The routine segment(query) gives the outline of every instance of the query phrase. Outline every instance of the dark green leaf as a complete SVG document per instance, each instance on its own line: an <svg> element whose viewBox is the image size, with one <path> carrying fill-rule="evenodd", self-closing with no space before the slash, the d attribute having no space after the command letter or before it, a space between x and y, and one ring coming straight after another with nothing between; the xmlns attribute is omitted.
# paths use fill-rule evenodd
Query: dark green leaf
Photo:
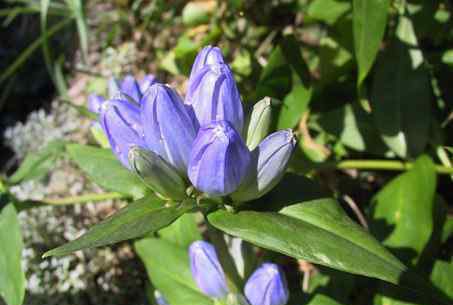
<svg viewBox="0 0 453 305"><path fill-rule="evenodd" d="M53 256L62 256L82 249L98 247L113 244L125 240L141 237L145 235L158 230L169 225L183 214L189 211L194 207L192 201L184 201L180 204L169 206L155 197L146 197L130 204L105 220L94 226L86 233L77 239L55 249L49 251L44 254L44 257Z"/></svg>
<svg viewBox="0 0 453 305"><path fill-rule="evenodd" d="M95 183L109 190L125 194L128 194L136 198L139 198L144 196L148 190L146 186L131 172L121 165L110 149L103 149L91 146L75 144L67 145L67 149L71 157L77 164Z"/></svg>
<svg viewBox="0 0 453 305"><path fill-rule="evenodd" d="M360 86L370 70L374 62L384 35L387 22L387 18L390 0L353 0L353 28L355 52L358 65L358 85Z"/></svg>
<svg viewBox="0 0 453 305"><path fill-rule="evenodd" d="M302 85L298 85L286 96L283 102L279 116L277 125L277 129L293 128L297 124L301 117L304 112L306 111L311 98L312 93L311 89L307 89Z"/></svg>
<svg viewBox="0 0 453 305"><path fill-rule="evenodd" d="M138 254L145 264L149 276L153 284L163 295L171 305L185 305L189 304L206 305L213 305L213 301L201 293L193 280L189 266L188 248L180 247L173 243L161 239L147 238L136 242L135 247Z"/></svg>
<svg viewBox="0 0 453 305"><path fill-rule="evenodd" d="M28 180L37 179L43 176L49 172L53 167L57 158L64 152L65 147L65 143L57 140L51 142L45 147L39 151L33 153L29 153L14 174L9 178L9 182L14 184L22 182Z"/></svg>
<svg viewBox="0 0 453 305"><path fill-rule="evenodd" d="M443 229L442 234L441 240L442 242L446 242L450 237L453 233L453 217L449 216L447 216Z"/></svg>
<svg viewBox="0 0 453 305"><path fill-rule="evenodd" d="M283 53L281 47L276 47L272 52L268 60L267 65L263 69L259 80L257 84L256 93L256 100L260 100L266 96L282 99L290 89L291 83L291 68L287 63Z"/></svg>
<svg viewBox="0 0 453 305"><path fill-rule="evenodd" d="M23 301L25 292L25 277L21 265L21 257L23 246L19 222L18 220L16 211L13 204L10 203L2 208L0 206L0 242L1 246L0 251L0 295L5 301L7 305L21 305Z"/></svg>
<svg viewBox="0 0 453 305"><path fill-rule="evenodd" d="M407 172L399 176L387 184L373 199L374 207L373 216L375 222L372 228L384 243L386 245L393 248L400 249L399 253L401 257L408 261L416 262L418 258L430 239L433 229L433 215L435 199L436 179L436 175L434 165L430 158L426 156L422 156L415 163L413 168Z"/></svg>
<svg viewBox="0 0 453 305"><path fill-rule="evenodd" d="M385 143L400 157L416 156L422 152L427 144L430 124L432 92L428 73L422 64L423 57L420 51L413 46L415 37L409 18L402 18L398 28L400 39L390 46L379 60L374 81L371 102L375 122Z"/></svg>
<svg viewBox="0 0 453 305"><path fill-rule="evenodd" d="M298 259L304 259L314 263L353 273L381 279L393 283L398 283L399 277L407 269L370 235L350 219L333 199L319 199L296 204L283 208L279 213L273 212L263 212L245 211L234 214L226 211L220 210L209 215L209 221L216 227L228 233L239 237L265 248L283 253Z"/></svg>

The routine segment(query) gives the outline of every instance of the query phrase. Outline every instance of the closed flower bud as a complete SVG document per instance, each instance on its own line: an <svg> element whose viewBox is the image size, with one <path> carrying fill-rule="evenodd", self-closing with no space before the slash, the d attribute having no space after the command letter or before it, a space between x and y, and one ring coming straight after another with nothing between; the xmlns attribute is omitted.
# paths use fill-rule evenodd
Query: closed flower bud
<svg viewBox="0 0 453 305"><path fill-rule="evenodd" d="M252 158L251 165L246 178L237 191L231 195L232 199L237 202L249 201L261 197L273 188L282 178L286 170L287 166L296 144L296 140L291 129L276 131L264 139L252 153Z"/></svg>
<svg viewBox="0 0 453 305"><path fill-rule="evenodd" d="M223 298L227 296L228 290L225 275L221 265L220 264L214 246L207 242L203 241L194 241L189 248L190 266L193 278L200 290L209 297L216 298Z"/></svg>
<svg viewBox="0 0 453 305"><path fill-rule="evenodd" d="M186 186L184 181L174 168L161 157L154 152L137 147L132 147L129 151L128 157L130 165L133 171L141 178L143 182L156 192L167 198L177 200L185 198L185 192Z"/></svg>
<svg viewBox="0 0 453 305"><path fill-rule="evenodd" d="M95 94L91 94L88 98L88 109L90 112L98 114L99 113L103 103L105 102L105 99L101 96Z"/></svg>
<svg viewBox="0 0 453 305"><path fill-rule="evenodd" d="M196 118L201 126L208 124L213 121L225 120L231 122L235 129L242 134L243 124L243 111L240 96L232 73L229 67L225 64L214 64L212 65L206 65L202 68L191 78L186 97L185 103L193 107Z"/></svg>
<svg viewBox="0 0 453 305"><path fill-rule="evenodd" d="M206 65L219 64L224 64L224 61L221 50L217 47L212 46L208 45L209 46L204 47L198 54L192 66L192 67L189 79L189 84L191 80L195 75L199 71Z"/></svg>
<svg viewBox="0 0 453 305"><path fill-rule="evenodd" d="M221 196L226 195L235 191L242 181L245 175L251 159L250 153L241 137L230 123L226 121L215 121L205 126L201 127L195 140L193 146L191 153L188 174L189 178L194 186L199 190L213 196Z"/></svg>
<svg viewBox="0 0 453 305"><path fill-rule="evenodd" d="M139 108L124 100L108 100L103 103L100 112L100 123L109 141L111 147L114 153L124 166L129 168L128 155L129 149L133 146L146 147L143 136L143 130L140 119L140 113Z"/></svg>
<svg viewBox="0 0 453 305"><path fill-rule="evenodd" d="M120 86L121 93L125 94L130 97L135 101L138 103L140 102L142 96L138 82L135 79L132 75L128 75L126 76L125 76Z"/></svg>
<svg viewBox="0 0 453 305"><path fill-rule="evenodd" d="M258 269L254 272L247 282L244 289L245 295L250 303L252 305L284 305L288 302L289 294L286 280L283 273L277 265L269 263L265 263Z"/></svg>
<svg viewBox="0 0 453 305"><path fill-rule="evenodd" d="M247 132L247 145L250 150L255 149L262 140L266 137L269 132L270 127L271 123L272 105L271 104L272 100L270 97L266 97L254 105L251 115L249 124Z"/></svg>
<svg viewBox="0 0 453 305"><path fill-rule="evenodd" d="M197 132L197 126L176 91L165 85L161 84L154 84L148 90L142 101L141 115L146 143L150 149L161 156L177 170L181 174L185 175L187 171L187 166L189 161L190 151Z"/></svg>
<svg viewBox="0 0 453 305"><path fill-rule="evenodd" d="M154 84L157 83L157 80L155 76L151 74L147 74L139 83L139 86L142 96L145 95L146 91Z"/></svg>

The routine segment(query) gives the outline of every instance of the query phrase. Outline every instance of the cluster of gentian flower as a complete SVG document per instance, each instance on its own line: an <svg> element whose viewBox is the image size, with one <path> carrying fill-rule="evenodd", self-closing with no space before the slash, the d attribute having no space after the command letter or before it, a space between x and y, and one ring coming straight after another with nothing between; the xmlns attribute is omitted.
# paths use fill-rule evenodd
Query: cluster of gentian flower
<svg viewBox="0 0 453 305"><path fill-rule="evenodd" d="M254 106L247 132L244 129L244 115L241 99L231 70L225 62L219 48L207 46L197 55L190 74L187 93L184 101L176 91L167 85L157 82L153 76L147 76L140 83L130 75L120 82L112 80L109 85L110 98L106 99L93 95L89 99L89 109L99 115L99 121L113 151L123 165L136 173L151 188L165 198L179 200L187 197L187 189L191 184L199 191L210 197L230 196L233 202L242 202L255 199L263 195L276 185L285 172L287 164L295 146L295 138L291 130L280 130L266 137L269 128L271 105L269 98L265 98ZM247 136L244 142L242 134Z"/></svg>
<svg viewBox="0 0 453 305"><path fill-rule="evenodd" d="M247 300L244 300L241 294L231 294L228 288L224 272L217 256L214 246L205 241L197 241L192 243L189 249L190 264L192 275L199 289L206 295L216 300L220 301L220 303L247 305L284 305L288 302L289 294L285 277L282 271L277 265L270 263L264 263L253 273L247 281L244 288L244 294ZM229 302L230 298L234 299Z"/></svg>

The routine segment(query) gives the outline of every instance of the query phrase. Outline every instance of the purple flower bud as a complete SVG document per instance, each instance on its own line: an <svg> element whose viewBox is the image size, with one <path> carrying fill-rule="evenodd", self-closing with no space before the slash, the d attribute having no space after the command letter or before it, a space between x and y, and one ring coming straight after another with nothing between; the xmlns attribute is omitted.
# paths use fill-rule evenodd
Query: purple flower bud
<svg viewBox="0 0 453 305"><path fill-rule="evenodd" d="M291 129L286 129L275 132L265 138L252 153L252 159L251 166L243 182L236 192L231 195L233 200L239 202L247 201L261 197L273 188L280 181L284 174L295 147L296 140Z"/></svg>
<svg viewBox="0 0 453 305"><path fill-rule="evenodd" d="M214 121L207 125L201 127L195 140L192 147L188 173L189 179L196 188L212 196L219 196L226 195L236 190L246 173L251 159L250 153L241 137L234 128L228 121Z"/></svg>
<svg viewBox="0 0 453 305"><path fill-rule="evenodd" d="M288 302L289 294L285 277L283 273L277 265L269 263L265 263L253 273L246 283L244 290L246 296L251 305L284 305Z"/></svg>
<svg viewBox="0 0 453 305"><path fill-rule="evenodd" d="M225 64L222 54L221 50L217 47L212 46L208 45L209 46L204 47L198 54L192 66L192 67L189 79L189 84L193 78L194 78L196 73L202 69L205 65L220 64Z"/></svg>
<svg viewBox="0 0 453 305"><path fill-rule="evenodd" d="M199 122L200 126L206 125L213 121L225 120L230 122L240 134L242 131L244 122L242 105L239 93L232 73L229 67L225 64L214 64L212 65L206 65L197 72L190 80L188 90L186 97L185 103L193 107L195 115Z"/></svg>
<svg viewBox="0 0 453 305"><path fill-rule="evenodd" d="M146 147L143 136L143 130L140 119L140 113L139 108L125 100L106 100L103 104L100 110L100 123L108 139L113 152L125 167L130 168L128 160L128 153L130 148L134 146Z"/></svg>
<svg viewBox="0 0 453 305"><path fill-rule="evenodd" d="M217 256L215 248L210 243L203 241L194 241L189 248L190 265L192 276L200 290L205 294L213 298L225 298L228 292L225 275Z"/></svg>
<svg viewBox="0 0 453 305"><path fill-rule="evenodd" d="M132 99L138 103L140 102L142 95L140 89L140 87L138 83L132 75L128 75L126 76L125 76L121 83L120 88L121 93L125 94L132 98Z"/></svg>
<svg viewBox="0 0 453 305"><path fill-rule="evenodd" d="M157 80L155 76L151 74L147 74L139 83L140 91L143 97L143 94L144 96L146 92L153 84L157 83Z"/></svg>
<svg viewBox="0 0 453 305"><path fill-rule="evenodd" d="M167 86L162 84L154 84L148 90L146 96L143 97L142 102L141 116L144 128L145 139L149 149L160 155L180 172L185 175L187 171L190 153L193 141L196 137L197 127L180 97L174 90Z"/></svg>
<svg viewBox="0 0 453 305"><path fill-rule="evenodd" d="M104 97L95 94L91 94L88 98L88 109L89 111L97 114L98 112L99 114L102 105L105 101Z"/></svg>

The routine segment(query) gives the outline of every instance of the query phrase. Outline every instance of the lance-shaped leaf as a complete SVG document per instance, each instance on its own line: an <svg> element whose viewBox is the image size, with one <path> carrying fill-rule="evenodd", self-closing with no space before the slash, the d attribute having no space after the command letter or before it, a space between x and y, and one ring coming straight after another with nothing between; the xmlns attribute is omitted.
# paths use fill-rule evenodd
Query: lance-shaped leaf
<svg viewBox="0 0 453 305"><path fill-rule="evenodd" d="M194 202L189 200L168 207L165 202L151 196L142 199L130 204L102 222L94 226L86 233L77 239L55 249L49 251L44 254L44 257L53 256L63 256L78 250L103 246L134 238L141 237L158 230L169 225L183 214L194 208Z"/></svg>
<svg viewBox="0 0 453 305"><path fill-rule="evenodd" d="M21 305L23 301L25 293L25 277L21 265L21 254L23 246L19 223L16 211L13 204L11 202L2 208L0 206L0 244L2 245L0 251L0 295L5 301L7 305Z"/></svg>
<svg viewBox="0 0 453 305"><path fill-rule="evenodd" d="M216 227L230 234L244 239L264 248L270 249L300 259L304 259L318 264L353 273L381 279L393 283L398 283L399 278L406 268L403 264L391 254L368 233L348 217L335 200L326 198L304 201L300 201L272 212L243 211L235 214L222 210L209 214L209 221ZM271 196L260 200L260 206L273 206L278 205L270 201Z"/></svg>
<svg viewBox="0 0 453 305"><path fill-rule="evenodd" d="M76 162L79 167L96 183L100 186L112 191L130 195L136 198L143 197L146 193L148 188L142 183L138 177L121 165L110 149L103 149L92 146L73 144L69 144L67 149L72 160Z"/></svg>

